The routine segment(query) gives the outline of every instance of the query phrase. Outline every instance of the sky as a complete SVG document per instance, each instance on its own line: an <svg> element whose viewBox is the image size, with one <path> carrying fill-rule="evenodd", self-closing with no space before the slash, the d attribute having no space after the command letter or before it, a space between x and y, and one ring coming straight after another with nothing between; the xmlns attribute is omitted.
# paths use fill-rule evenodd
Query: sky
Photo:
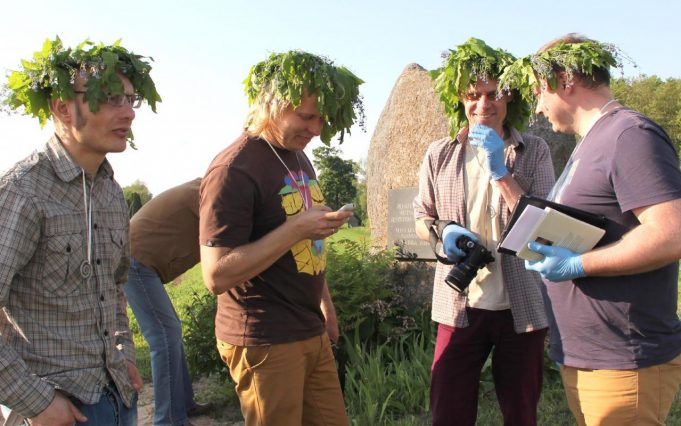
<svg viewBox="0 0 681 426"><path fill-rule="evenodd" d="M324 55L351 70L366 82L361 87L367 119L365 132L356 127L340 147L343 157L359 161L366 158L371 137L396 80L408 64L417 63L428 69L440 67L442 53L474 36L494 47L501 47L519 57L534 52L547 41L570 32L578 32L596 40L614 43L638 64L624 69L626 78L641 74L681 78L681 26L677 21L681 13L681 2L650 0L540 2L525 0L476 2L412 0L338 0L334 1L238 0L146 0L105 2L89 0L32 0L3 2L0 30L0 76L4 85L9 70L18 69L21 58L30 58L46 39L59 35L65 45L73 46L86 39L107 44L122 38L122 45L135 53L154 57L152 75L163 101L154 115L145 103L138 111L133 127L137 149L109 155L117 180L123 187L140 179L155 194L203 174L213 157L240 135L248 104L241 85L251 66L275 52L298 49ZM51 121L41 130L37 119L0 113L0 173L42 146L54 131ZM320 145L318 141L308 145L307 152Z"/></svg>

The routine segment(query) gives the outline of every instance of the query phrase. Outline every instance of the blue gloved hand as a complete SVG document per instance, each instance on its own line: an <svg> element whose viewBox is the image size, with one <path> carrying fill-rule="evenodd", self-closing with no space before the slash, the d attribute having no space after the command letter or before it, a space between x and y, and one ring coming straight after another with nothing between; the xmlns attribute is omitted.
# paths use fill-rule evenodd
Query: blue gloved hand
<svg viewBox="0 0 681 426"><path fill-rule="evenodd" d="M456 244L459 237L465 236L478 243L478 238L473 233L467 229L455 224L450 224L443 229L441 237L444 253L450 261L457 262L467 255L465 252L458 248Z"/></svg>
<svg viewBox="0 0 681 426"><path fill-rule="evenodd" d="M558 282L570 280L586 276L580 255L562 247L545 245L535 242L531 242L527 245L531 250L536 252L545 256L543 260L537 261L533 261L525 260L525 269L539 272L543 278L554 282Z"/></svg>
<svg viewBox="0 0 681 426"><path fill-rule="evenodd" d="M494 129L477 123L469 132L468 136L469 144L485 151L487 160L487 167L493 180L499 180L509 172L505 165L504 152L504 142Z"/></svg>

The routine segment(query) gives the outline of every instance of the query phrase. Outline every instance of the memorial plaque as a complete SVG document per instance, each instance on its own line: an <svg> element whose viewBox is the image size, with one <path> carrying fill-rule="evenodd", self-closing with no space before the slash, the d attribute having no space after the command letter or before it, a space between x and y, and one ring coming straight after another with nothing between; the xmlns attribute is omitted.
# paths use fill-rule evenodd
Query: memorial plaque
<svg viewBox="0 0 681 426"><path fill-rule="evenodd" d="M398 245L399 250L396 256L400 259L407 260L435 260L435 257L428 242L419 239L415 231L415 223L413 211L413 200L418 192L418 187L407 187L409 188L392 189L388 191L388 249Z"/></svg>

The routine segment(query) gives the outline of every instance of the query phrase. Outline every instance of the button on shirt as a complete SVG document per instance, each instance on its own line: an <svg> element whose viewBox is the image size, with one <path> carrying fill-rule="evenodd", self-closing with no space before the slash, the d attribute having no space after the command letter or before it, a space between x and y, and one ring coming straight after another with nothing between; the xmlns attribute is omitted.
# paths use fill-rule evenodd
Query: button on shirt
<svg viewBox="0 0 681 426"><path fill-rule="evenodd" d="M114 180L110 164L105 159L93 180L86 179L85 191L92 201L92 274L89 279L81 276L81 266L88 257L88 229L84 198L83 171L71 158L55 135L42 149L18 163L0 178L0 305L4 311L0 315L0 403L27 417L35 416L47 407L53 398L55 388L90 405L99 400L103 386L113 380L127 405L131 404L134 393L127 374L126 359L134 362L134 350L128 326L125 300L122 286L126 281L129 262L128 225L128 210L120 187Z"/></svg>

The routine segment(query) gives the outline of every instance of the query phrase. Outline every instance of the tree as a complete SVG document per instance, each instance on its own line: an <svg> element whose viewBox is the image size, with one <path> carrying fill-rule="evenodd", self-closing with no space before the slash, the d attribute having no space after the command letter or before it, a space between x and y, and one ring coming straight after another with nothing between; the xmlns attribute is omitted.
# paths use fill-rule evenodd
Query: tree
<svg viewBox="0 0 681 426"><path fill-rule="evenodd" d="M313 149L314 160L314 164L319 172L318 181L325 198L327 206L335 210L347 203L354 202L357 192L355 185L356 179L357 164L351 160L344 160L339 156L340 152L337 148L323 146Z"/></svg>
<svg viewBox="0 0 681 426"><path fill-rule="evenodd" d="M627 107L645 114L665 129L678 151L681 147L681 79L670 78L665 81L656 76L642 76L637 78L615 79L611 84L611 90L614 97Z"/></svg>
<svg viewBox="0 0 681 426"><path fill-rule="evenodd" d="M356 175L357 177L355 185L356 189L355 206L354 214L360 222L360 225L365 225L368 218L367 197L366 172L366 159L362 159L357 165L357 171Z"/></svg>
<svg viewBox="0 0 681 426"><path fill-rule="evenodd" d="M131 217L147 202L152 198L152 195L145 183L139 180L135 180L131 185L122 188L125 199L128 205Z"/></svg>
<svg viewBox="0 0 681 426"><path fill-rule="evenodd" d="M142 206L141 198L138 192L131 192L130 201L128 202L129 212L129 217L132 218L132 217Z"/></svg>

